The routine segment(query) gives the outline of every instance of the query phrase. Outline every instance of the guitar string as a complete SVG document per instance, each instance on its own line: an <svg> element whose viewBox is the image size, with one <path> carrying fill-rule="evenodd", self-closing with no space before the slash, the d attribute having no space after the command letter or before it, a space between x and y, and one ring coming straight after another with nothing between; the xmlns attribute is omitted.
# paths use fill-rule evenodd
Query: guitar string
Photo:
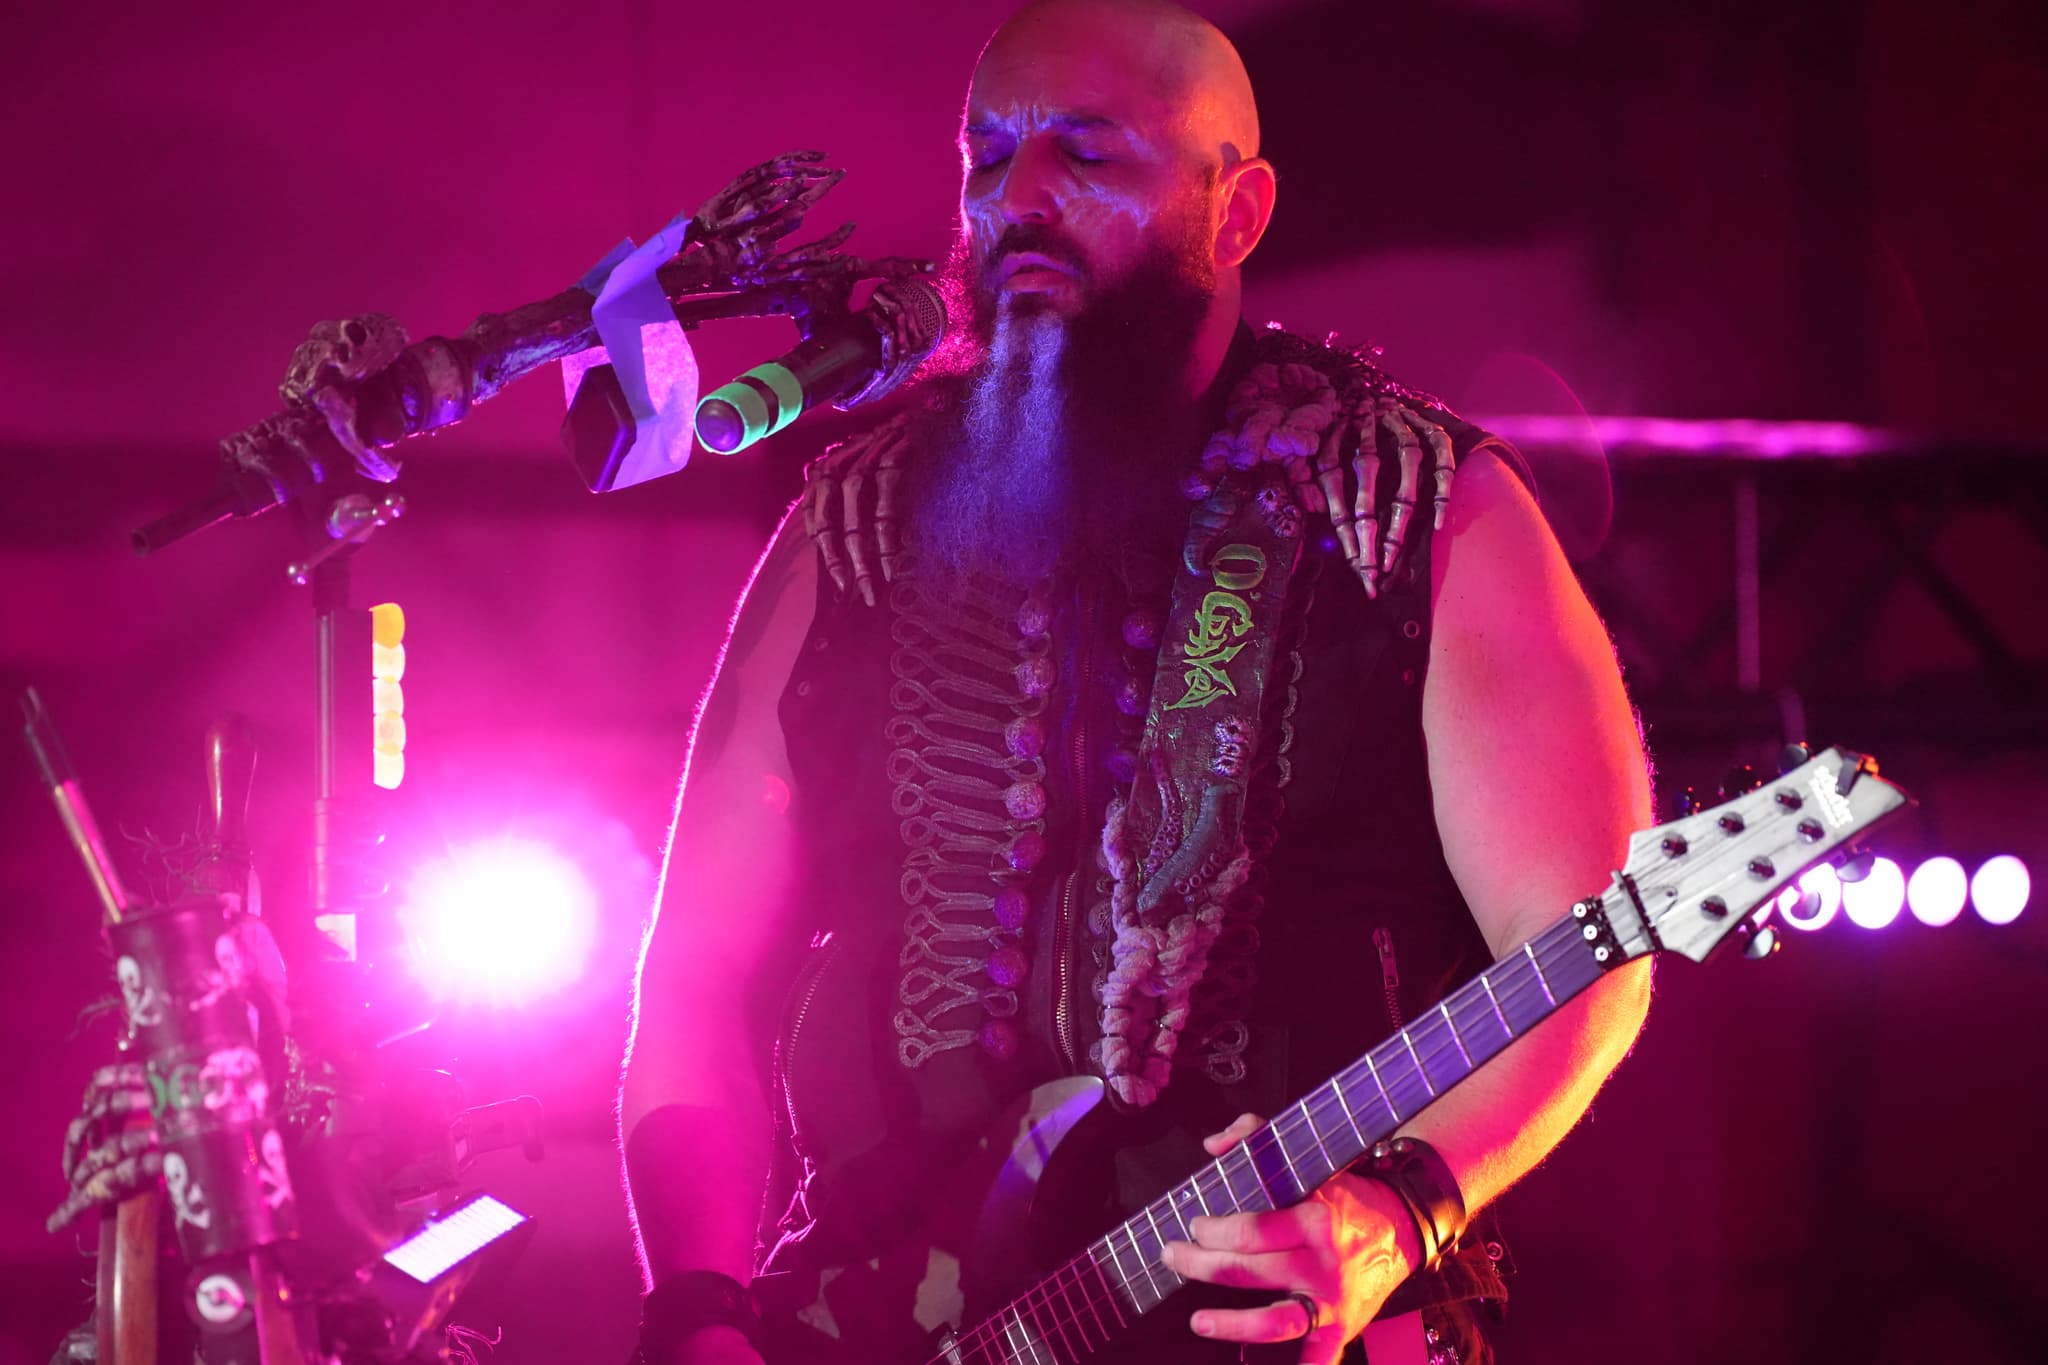
<svg viewBox="0 0 2048 1365"><path fill-rule="evenodd" d="M1044 1329L1048 1325L1064 1339L1068 1327L1082 1340L1084 1356L1100 1347L1089 1342L1081 1312L1064 1313L1054 1301L1055 1293L1071 1301L1073 1291L1080 1292L1085 1309L1100 1317L1099 1303L1107 1303L1122 1330L1129 1325L1107 1271L1093 1253L1098 1244L1110 1251L1118 1280L1138 1314L1149 1312L1187 1282L1144 1252L1144 1243L1128 1229L1142 1220L1157 1228L1161 1220L1156 1210L1164 1209L1166 1221L1185 1234L1185 1224L1166 1195L1152 1201L1016 1299L955 1340L951 1349L934 1357L929 1365L950 1365L954 1355L972 1346L981 1358L999 1363L1025 1361L1046 1365L1039 1347L1051 1348ZM1284 1208L1313 1194L1315 1186L1303 1191L1287 1154L1286 1136L1300 1137L1304 1125L1313 1134L1338 1128L1320 1129L1314 1117L1303 1115L1304 1105L1334 1118L1343 1112L1331 1099L1335 1087L1349 1077L1352 1085L1364 1080L1363 1055L1304 1098L1289 1105L1260 1131L1273 1134L1299 1196L1272 1208ZM1392 1100L1419 1099L1413 1106L1393 1107L1375 1093L1368 1102L1392 1120L1389 1133L1435 1098L1426 1079L1427 1062L1447 1058L1458 1049L1456 1039L1421 1053L1422 1066L1405 1076L1396 1076L1388 1087ZM1215 1179L1215 1188L1229 1196L1234 1212L1248 1212L1239 1201L1225 1164L1235 1158L1242 1172L1250 1174L1257 1192L1251 1197L1272 1200L1273 1191L1257 1167L1248 1138L1223 1156L1211 1161L1174 1187L1191 1186L1205 1199L1205 1180ZM1545 998L1546 1010L1529 1028L1548 1015L1551 992L1534 971L1525 970L1526 957L1512 956L1490 966L1517 965L1516 980L1496 988L1495 996L1503 1005L1524 1003L1539 994ZM1138 1277L1126 1274L1115 1257L1114 1240L1119 1233L1142 1263L1140 1273L1156 1298L1150 1306L1139 1303ZM1563 950L1584 948L1581 938L1559 934L1556 943L1537 950L1545 971L1572 961ZM1019 1346L1030 1355L991 1353L1014 1328L1023 1330ZM1161 1292L1155 1268L1174 1283ZM1097 1273L1100 1290L1086 1283L1089 1269ZM1502 1043L1502 1049L1529 1030L1525 1028ZM1340 1118L1344 1126L1352 1127L1350 1117Z"/></svg>
<svg viewBox="0 0 2048 1365"><path fill-rule="evenodd" d="M1119 1228L1155 1298L1151 1306L1139 1303L1138 1277L1124 1274L1113 1244L1116 1232L1110 1233L985 1322L955 1341L955 1350L970 1349L979 1358L1004 1362L1029 1361L1043 1365L1055 1334L1071 1353L1071 1336L1080 1338L1083 1356L1114 1339L1099 1328L1100 1344L1090 1339L1086 1316L1101 1319L1105 1302L1123 1330L1130 1325L1104 1267L1093 1251L1098 1244L1109 1250L1131 1307L1140 1315L1159 1305L1186 1282L1145 1253L1143 1241L1126 1230L1143 1219L1156 1229L1161 1221L1155 1210L1164 1207L1168 1224L1185 1234L1185 1224L1168 1199L1155 1200ZM1256 1191L1251 1197L1272 1200L1272 1188L1259 1172L1246 1143L1180 1182L1193 1187L1206 1205L1209 1185L1228 1197L1232 1211L1245 1211L1225 1163L1236 1157L1239 1171L1251 1175ZM1304 1121L1295 1117L1305 1106L1333 1118L1337 1110L1322 1092L1331 1088L1328 1082L1319 1091L1291 1105L1266 1127L1286 1158L1287 1137L1299 1138ZM1421 1076L1397 1077L1391 1089L1397 1096L1420 1101L1406 1111L1414 1114L1429 1097ZM1398 1126L1405 1115L1376 1098L1371 1102ZM1315 1187L1306 1189L1288 1160L1294 1187L1304 1199ZM1428 1059L1446 1058L1452 1049L1440 1046L1428 1050ZM1506 992L1509 1000L1530 995L1526 984ZM1172 1282L1162 1292L1155 1267ZM1086 1312L1068 1309L1077 1293ZM1319 1133L1315 1118L1305 1119L1312 1134ZM933 1365L950 1360L943 1352ZM1099 1283L1089 1284L1091 1269Z"/></svg>
<svg viewBox="0 0 2048 1365"><path fill-rule="evenodd" d="M961 1341L969 1341L984 1350L1015 1329L1025 1329L1022 1344L1034 1360L1040 1360L1039 1341L1050 1347L1043 1330L1048 1320L1064 1340L1067 1326L1072 1326L1088 1352L1097 1348L1089 1339L1081 1314L1062 1315L1054 1302L1055 1294L1071 1301L1071 1290L1080 1290L1085 1305L1099 1317L1097 1305L1105 1291L1111 1308L1121 1322L1123 1315L1107 1275L1102 1273L1102 1291L1092 1290L1087 1283L1082 1265L1101 1273L1103 1269L1091 1246L1084 1257L1076 1257ZM1161 1197L1127 1220L1124 1225L1099 1241L1114 1257L1119 1277L1134 1309L1142 1313L1150 1310L1138 1302L1137 1278L1123 1274L1120 1258L1115 1257L1114 1237L1121 1231L1134 1256L1142 1261L1142 1272L1155 1297L1154 1308L1185 1282L1144 1253L1144 1243L1129 1230L1143 1218L1156 1230L1160 1221L1157 1211L1163 1208L1167 1220L1185 1234L1185 1226L1169 1197ZM1280 1150L1300 1199L1313 1192L1314 1185L1305 1190L1287 1151L1287 1138L1300 1139L1300 1128L1307 1126L1312 1137L1319 1138L1321 1131L1313 1114L1316 1109L1334 1120L1339 1106L1332 1108L1336 1085L1363 1081L1356 1061L1316 1091L1286 1108L1267 1127ZM1248 1141L1175 1187L1192 1186L1198 1198L1206 1202L1205 1180L1217 1180L1219 1191L1228 1195L1234 1211L1243 1211L1225 1163L1238 1156L1238 1168L1252 1175L1259 1196L1271 1201L1272 1190L1265 1178L1260 1175ZM1406 1076L1397 1076L1392 1087L1394 1105L1374 1098L1369 1102L1394 1122L1386 1131L1390 1131L1432 1099L1424 1061L1422 1070ZM1496 998L1520 1004L1529 998L1532 989L1549 996L1540 979L1518 967L1513 984L1503 983L1507 990L1495 992ZM1581 947L1581 940L1572 935L1556 934L1556 941L1543 947L1542 956L1552 968L1566 964L1575 956L1563 950ZM1454 1034L1450 1046L1439 1044L1428 1049L1426 1060L1446 1059L1459 1044ZM1174 1284L1162 1293L1153 1270L1156 1265ZM1403 1114L1400 1102L1404 1098L1418 1101ZM1518 1035L1509 1029L1510 1037L1500 1045L1504 1047ZM1010 1325L1002 1323L1005 1316L1015 1319ZM1328 1130L1336 1134L1339 1130L1333 1122ZM1013 1355L1002 1358L1015 1360L1023 1357ZM1350 1126L1349 1114L1342 1121ZM1449 1030L1437 1030L1438 1037Z"/></svg>
<svg viewBox="0 0 2048 1365"><path fill-rule="evenodd" d="M1184 1233L1185 1223L1169 1196L1187 1186L1206 1204L1203 1181L1212 1176L1218 1180L1218 1189L1229 1196L1234 1211L1243 1212L1224 1162L1240 1157L1240 1166L1253 1176L1258 1195L1271 1202L1272 1194L1249 1149L1250 1136L1224 1155L1210 1162L1100 1238L1026 1292L954 1340L952 1350L934 1357L929 1365L951 1365L953 1357L972 1345L983 1358L1003 1365L1024 1360L1019 1354L988 1354L1011 1328L1002 1324L1006 1316L1025 1332L1021 1344L1034 1365L1046 1365L1040 1350L1041 1343L1049 1347L1042 1331L1031 1330L1046 1321L1064 1338L1070 1325L1083 1344L1083 1356L1100 1348L1089 1342L1085 1322L1080 1311L1064 1314L1054 1303L1054 1293L1071 1302L1069 1287L1080 1292L1084 1309L1101 1321L1100 1304L1106 1303L1124 1331L1129 1325L1108 1272L1093 1253L1098 1244L1110 1252L1116 1276L1134 1311L1141 1316L1157 1307L1186 1284L1186 1280L1144 1253L1142 1241L1130 1230L1142 1218L1157 1229L1160 1220L1155 1210L1163 1209L1169 1222ZM1448 1027L1435 1031L1450 1038L1448 1045L1440 1043L1416 1058L1416 1065L1407 1077L1396 1077L1391 1086L1382 1085L1382 1077L1364 1068L1370 1055L1393 1039L1384 1040L1300 1100L1289 1104L1260 1131L1272 1133L1299 1197L1272 1208L1284 1208L1309 1197L1315 1189L1304 1190L1287 1151L1284 1129L1299 1138L1302 1125L1320 1146L1322 1131L1311 1109L1332 1115L1331 1097L1337 1094L1339 1086L1357 1083L1372 1073L1375 1093L1368 1101L1394 1121L1389 1133L1433 1101L1438 1095L1428 1080L1428 1062L1447 1057L1453 1051L1465 1051L1456 1023L1446 1021ZM1525 1003L1533 992L1544 996L1547 1009L1520 1032L1508 1029L1509 1036L1494 1055L1546 1018L1559 1004L1547 979L1550 967L1585 961L1567 949L1586 949L1582 936L1559 932L1573 920L1560 920L1525 943L1524 947L1538 952L1533 973L1520 968L1532 960L1519 951L1488 966L1480 976L1512 963L1517 965L1514 982L1502 983L1490 994L1489 1015L1497 1005L1505 1015L1507 1003ZM1155 1298L1151 1306L1140 1305L1136 1277L1124 1273L1113 1242L1120 1232L1141 1264L1140 1271ZM1771 827L1764 822L1735 834L1717 857L1732 864L1744 851L1743 845L1769 841L1773 848L1785 847L1782 840L1761 841L1756 837ZM1676 866L1684 855L1649 858L1634 879L1640 883L1660 872ZM1738 915L1731 906L1728 919L1732 926L1772 900L1805 869L1786 878L1753 906ZM1724 889L1724 884L1738 882L1742 872L1730 872L1717 881L1693 888L1703 895ZM1362 1141L1353 1112L1339 1102L1335 1110ZM1417 1086L1422 1090L1421 1101L1403 1112L1390 1102L1414 1097ZM1444 1019L1442 1012L1433 1009L1401 1034L1421 1028L1430 1018ZM1848 836L1842 835L1827 849L1817 850L1812 862L1817 864ZM1597 968L1594 976L1571 992L1574 997L1607 969ZM1162 1293L1155 1268L1174 1283ZM1088 1285L1086 1271L1094 1271L1101 1289ZM1047 1319L1032 1302L1037 1297L1050 1315ZM1769 809L1767 813L1789 817L1797 812ZM1553 935L1556 942L1538 948L1539 941Z"/></svg>

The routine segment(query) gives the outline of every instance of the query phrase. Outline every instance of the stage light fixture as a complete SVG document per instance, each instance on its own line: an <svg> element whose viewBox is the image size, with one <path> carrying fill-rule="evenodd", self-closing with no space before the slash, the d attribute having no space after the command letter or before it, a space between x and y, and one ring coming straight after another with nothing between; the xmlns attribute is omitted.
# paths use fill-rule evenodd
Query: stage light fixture
<svg viewBox="0 0 2048 1365"><path fill-rule="evenodd" d="M380 603L370 609L372 634L373 780L377 787L389 790L398 788L403 781L406 733L402 682L405 668L405 620L402 608L396 603Z"/></svg>
<svg viewBox="0 0 2048 1365"><path fill-rule="evenodd" d="M509 1264L532 1236L535 1221L491 1196L479 1193L469 1196L390 1249L363 1276L375 1299L384 1307L397 1347L410 1354L430 1332L443 1328L463 1291L483 1272Z"/></svg>
<svg viewBox="0 0 2048 1365"><path fill-rule="evenodd" d="M506 834L459 848L423 867L410 883L401 915L412 972L438 997L509 1005L541 998L574 983L584 970L594 937L598 910L597 893L574 860L538 840Z"/></svg>
<svg viewBox="0 0 2048 1365"><path fill-rule="evenodd" d="M1901 867L1889 857L1878 857L1864 880L1842 886L1842 906L1847 918L1862 928L1875 930L1887 927L1896 920L1905 904L1906 886Z"/></svg>
<svg viewBox="0 0 2048 1365"><path fill-rule="evenodd" d="M1953 922L1961 913L1968 895L1968 878L1961 864L1953 858L1944 855L1927 859L1918 866L1907 883L1907 901L1914 917L1930 927L1941 927Z"/></svg>
<svg viewBox="0 0 2048 1365"><path fill-rule="evenodd" d="M2030 895L2030 875L2024 863L2013 855L1998 855L1982 864L1970 881L1970 899L1980 917L1988 923L1996 925L2011 924L2024 911Z"/></svg>

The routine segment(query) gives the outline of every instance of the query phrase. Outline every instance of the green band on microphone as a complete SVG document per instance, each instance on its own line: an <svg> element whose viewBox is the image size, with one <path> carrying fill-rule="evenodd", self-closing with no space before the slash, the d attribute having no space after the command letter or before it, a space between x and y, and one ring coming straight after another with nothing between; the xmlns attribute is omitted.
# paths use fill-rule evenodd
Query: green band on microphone
<svg viewBox="0 0 2048 1365"><path fill-rule="evenodd" d="M778 400L778 414L773 424L767 427L765 435L773 435L789 425L803 412L804 397L802 385L791 371L779 362L767 362L747 372L743 377L755 379L771 390Z"/></svg>
<svg viewBox="0 0 2048 1365"><path fill-rule="evenodd" d="M722 453L734 453L753 444L768 433L769 415L766 402L754 387L742 381L735 381L718 388L699 402L697 413L701 439L703 410L714 403L727 404L738 414L743 424L743 434L738 443Z"/></svg>

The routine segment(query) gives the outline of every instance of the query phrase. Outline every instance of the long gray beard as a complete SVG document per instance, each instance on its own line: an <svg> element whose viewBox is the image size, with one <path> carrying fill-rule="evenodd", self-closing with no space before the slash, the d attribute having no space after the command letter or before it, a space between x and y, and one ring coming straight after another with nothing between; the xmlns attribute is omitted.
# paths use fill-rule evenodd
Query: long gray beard
<svg viewBox="0 0 2048 1365"><path fill-rule="evenodd" d="M1074 474L1069 468L1068 394L1062 368L1068 332L1057 315L1004 309L997 318L985 362L969 376L964 406L951 433L923 455L923 468L912 472L912 515L920 576L941 584L980 575L1021 583L1051 573L1070 534Z"/></svg>

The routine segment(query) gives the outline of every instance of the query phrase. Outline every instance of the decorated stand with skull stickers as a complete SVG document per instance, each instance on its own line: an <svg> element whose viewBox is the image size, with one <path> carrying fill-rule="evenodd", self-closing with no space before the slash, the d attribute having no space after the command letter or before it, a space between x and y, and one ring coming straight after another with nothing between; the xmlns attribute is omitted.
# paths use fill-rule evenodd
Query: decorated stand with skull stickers
<svg viewBox="0 0 2048 1365"><path fill-rule="evenodd" d="M122 996L149 1088L151 1112L161 1141L161 1167L177 1242L189 1269L185 1306L202 1332L202 1350L209 1361L259 1358L255 1319L272 1301L262 1250L296 1234L297 1212L291 1177L257 1040L256 1009L251 993L261 985L251 963L276 952L261 921L241 914L234 896L197 897L167 908L136 910L109 928Z"/></svg>

